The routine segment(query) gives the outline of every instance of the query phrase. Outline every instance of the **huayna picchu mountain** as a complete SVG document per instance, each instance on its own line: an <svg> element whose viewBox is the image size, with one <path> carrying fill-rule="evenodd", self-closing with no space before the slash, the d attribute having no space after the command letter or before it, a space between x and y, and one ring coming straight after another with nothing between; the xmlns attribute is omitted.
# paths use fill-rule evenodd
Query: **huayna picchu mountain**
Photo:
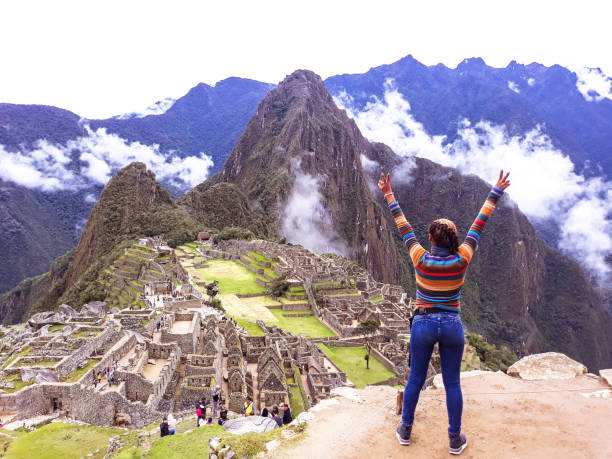
<svg viewBox="0 0 612 459"><path fill-rule="evenodd" d="M424 159L404 160L383 144L367 142L353 121L334 104L321 79L312 72L299 69L266 96L236 144L222 171L188 193L177 204L165 193L142 164L133 164L120 171L107 185L91 215L72 262L57 276L45 297L23 311L21 315L67 303L78 308L83 302L100 298L96 279L137 236L160 234L179 243L205 227L243 227L262 237L285 237L288 241L341 251L372 272L376 280L401 283L414 296L414 278L407 252L397 233L394 222L375 185L381 171L392 171L394 192L422 244L426 244L428 223L439 216L454 219L463 237L487 195L490 186L475 176L467 176ZM468 330L482 333L494 343L507 344L520 353L548 350L562 351L596 369L612 363L610 317L578 264L543 244L524 215L507 197L502 198L484 233L479 248L472 262L463 291L462 312ZM15 289L0 300L6 312L7 296L15 298Z"/></svg>
<svg viewBox="0 0 612 459"><path fill-rule="evenodd" d="M313 228L326 237L325 233L308 214L294 226L286 226L287 217L312 210L307 202L302 210L291 207L305 202L293 199L293 187L300 187L303 176L310 177L315 186L306 189L311 193L320 193L320 206L329 217L317 223L330 226L339 239L337 246L345 246L347 255L369 269L379 281L399 282L414 293L414 278L407 252L400 240L390 213L384 206L375 184L382 170L392 171L394 191L423 244L427 242L427 226L432 220L444 216L455 221L464 236L486 197L489 186L477 177L464 175L424 159L404 160L384 145L367 141L344 111L337 108L319 77L312 72L300 70L289 76L267 95L236 144L221 173L201 185L201 189L226 181L236 184L249 198L253 205L271 218L279 232L290 241L308 241ZM612 362L612 340L606 331L611 323L598 295L577 263L544 244L527 219L508 198L504 197L486 229L481 246L472 263L464 289L463 314L468 328L482 333L494 342L510 344L518 352L534 352L553 349L565 352L595 367Z"/></svg>

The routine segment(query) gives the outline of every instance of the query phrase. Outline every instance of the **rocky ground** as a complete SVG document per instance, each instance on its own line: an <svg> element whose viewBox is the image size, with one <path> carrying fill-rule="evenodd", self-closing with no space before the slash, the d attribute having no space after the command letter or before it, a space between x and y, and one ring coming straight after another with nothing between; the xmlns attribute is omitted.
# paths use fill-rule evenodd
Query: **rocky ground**
<svg viewBox="0 0 612 459"><path fill-rule="evenodd" d="M612 427L610 420L612 409L611 387L600 377L583 375L561 380L525 380L498 372L486 372L462 379L464 398L463 431L468 436L468 446L461 457L532 458L567 457L612 458ZM284 458L300 457L367 458L427 457L448 457L447 420L444 389L433 388L422 392L418 407L410 446L399 446L395 436L395 429L401 418L395 414L396 389L370 386L363 390L341 388L335 398L322 404L323 408L313 412L315 418L310 422L303 438L283 445L271 452L265 457Z"/></svg>

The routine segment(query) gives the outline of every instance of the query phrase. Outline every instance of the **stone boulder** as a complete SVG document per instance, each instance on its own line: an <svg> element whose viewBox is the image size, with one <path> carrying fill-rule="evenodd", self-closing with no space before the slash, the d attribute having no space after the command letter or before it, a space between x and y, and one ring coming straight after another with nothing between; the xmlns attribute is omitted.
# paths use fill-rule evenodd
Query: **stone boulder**
<svg viewBox="0 0 612 459"><path fill-rule="evenodd" d="M39 369L34 379L35 384L39 384L47 382L59 382L59 379L57 375L50 370L48 369Z"/></svg>
<svg viewBox="0 0 612 459"><path fill-rule="evenodd" d="M67 304L63 304L59 306L58 310L62 313L68 317L73 318L78 318L80 315L80 313L68 305Z"/></svg>
<svg viewBox="0 0 612 459"><path fill-rule="evenodd" d="M45 325L39 330L40 336L48 336L52 334L53 333L49 330L51 326L52 325L49 324Z"/></svg>
<svg viewBox="0 0 612 459"><path fill-rule="evenodd" d="M599 375L605 380L608 385L612 386L612 369L601 369L603 370L599 370Z"/></svg>
<svg viewBox="0 0 612 459"><path fill-rule="evenodd" d="M109 310L106 302L99 301L95 301L83 305L80 313L82 317L101 318L105 317Z"/></svg>
<svg viewBox="0 0 612 459"><path fill-rule="evenodd" d="M527 380L571 379L587 373L587 367L561 353L549 352L547 353L535 354L524 357L508 368L507 374L516 377Z"/></svg>
<svg viewBox="0 0 612 459"><path fill-rule="evenodd" d="M60 313L49 311L43 312L34 314L28 321L28 325L30 325L33 329L37 330L41 328L46 325L51 325L64 324L67 320L66 316Z"/></svg>
<svg viewBox="0 0 612 459"><path fill-rule="evenodd" d="M223 424L223 428L228 432L235 434L258 433L270 431L278 427L275 421L271 418L267 418L259 416L250 416L246 417L242 417L229 420Z"/></svg>

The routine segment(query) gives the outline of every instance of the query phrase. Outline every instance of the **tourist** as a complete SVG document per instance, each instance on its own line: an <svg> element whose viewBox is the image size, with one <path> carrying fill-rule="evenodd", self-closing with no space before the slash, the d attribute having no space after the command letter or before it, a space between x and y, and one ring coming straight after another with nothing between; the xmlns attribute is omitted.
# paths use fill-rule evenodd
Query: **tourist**
<svg viewBox="0 0 612 459"><path fill-rule="evenodd" d="M265 407L264 407L261 412L261 416L264 417L269 417L269 413L267 408Z"/></svg>
<svg viewBox="0 0 612 459"><path fill-rule="evenodd" d="M169 435L174 435L176 430L176 420L172 414L169 414L168 417L168 423Z"/></svg>
<svg viewBox="0 0 612 459"><path fill-rule="evenodd" d="M202 419L206 420L207 406L207 400L203 397L202 397L199 403L199 406L201 410L202 414Z"/></svg>
<svg viewBox="0 0 612 459"><path fill-rule="evenodd" d="M164 417L162 422L160 425L160 437L163 437L169 435L169 426L167 417Z"/></svg>
<svg viewBox="0 0 612 459"><path fill-rule="evenodd" d="M224 406L221 406L220 409L220 416L218 422L219 425L222 425L228 420L227 416L227 412L228 413Z"/></svg>
<svg viewBox="0 0 612 459"><path fill-rule="evenodd" d="M411 329L410 349L411 363L409 378L404 391L401 423L396 430L396 436L400 444L409 445L415 410L421 390L426 378L433 347L437 343L439 347L449 423L448 432L450 454L460 454L467 445L467 439L461 432L461 422L463 402L460 384L460 373L465 337L460 315L460 294L466 271L479 242L481 234L499 199L510 184L507 176L500 170L499 179L489 193L483 206L467 234L465 241L459 246L457 229L452 221L445 219L434 220L429 227L430 252L422 247L417 240L412 227L405 217L393 194L390 183L390 174L382 174L378 185L383 194L407 248L416 273L416 290L415 315Z"/></svg>
<svg viewBox="0 0 612 459"><path fill-rule="evenodd" d="M206 425L211 425L213 424L212 417L209 417L206 423Z"/></svg>
<svg viewBox="0 0 612 459"><path fill-rule="evenodd" d="M101 384L102 378L102 374L100 373L99 372L97 376L98 384Z"/></svg>
<svg viewBox="0 0 612 459"><path fill-rule="evenodd" d="M293 418L292 418L290 406L286 403L282 404L281 403L281 407L284 409L282 420L284 425L286 425L292 422Z"/></svg>
<svg viewBox="0 0 612 459"><path fill-rule="evenodd" d="M244 403L243 410L243 415L246 416L253 416L255 413L255 408L251 398L247 396Z"/></svg>
<svg viewBox="0 0 612 459"><path fill-rule="evenodd" d="M196 409L197 423L197 427L201 426L200 425L200 422L202 418L202 411L198 402Z"/></svg>
<svg viewBox="0 0 612 459"><path fill-rule="evenodd" d="M216 385L214 390L212 394L213 408L213 417L217 417L218 406L220 397L220 386Z"/></svg>
<svg viewBox="0 0 612 459"><path fill-rule="evenodd" d="M160 331L161 326L161 322L158 322L156 327L158 332Z"/></svg>
<svg viewBox="0 0 612 459"><path fill-rule="evenodd" d="M278 427L281 427L283 424L283 420L281 416L279 414L279 410L278 406L274 405L272 411L272 416L276 423L277 423Z"/></svg>

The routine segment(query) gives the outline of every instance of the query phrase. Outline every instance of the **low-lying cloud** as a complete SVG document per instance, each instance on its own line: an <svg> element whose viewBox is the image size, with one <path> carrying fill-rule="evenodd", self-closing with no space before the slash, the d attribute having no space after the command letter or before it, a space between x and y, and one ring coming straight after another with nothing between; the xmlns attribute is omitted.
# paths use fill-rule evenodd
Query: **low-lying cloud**
<svg viewBox="0 0 612 459"><path fill-rule="evenodd" d="M177 99L169 97L156 102L143 110L123 114L113 117L116 119L123 119L143 118L150 115L160 115L165 113L173 106Z"/></svg>
<svg viewBox="0 0 612 459"><path fill-rule="evenodd" d="M351 97L344 93L335 98L337 103L353 117L364 135L369 139L386 143L398 154L409 158L415 156L423 157L443 165L456 168L464 173L475 174L490 182L495 182L500 169L510 169L512 184L507 193L533 222L555 220L560 229L559 248L568 254L575 257L603 282L610 279L611 269L604 259L612 253L612 184L599 177L587 178L576 172L570 158L554 147L548 137L538 127L521 136L509 136L504 127L485 122L472 125L466 120L459 126L457 139L450 143L445 143L445 136L430 136L419 122L412 116L409 102L394 88L392 81L386 81L383 101L375 98L360 111L353 111Z"/></svg>
<svg viewBox="0 0 612 459"><path fill-rule="evenodd" d="M54 144L44 140L38 140L32 149L23 149L19 151L9 151L0 144L0 178L29 188L40 189L44 191L75 190L85 188L91 185L104 185L116 171L134 161L143 162L154 172L159 180L169 183L180 189L188 189L200 183L207 178L210 168L214 165L211 157L203 153L196 156L180 157L174 152L163 153L157 145L145 145L138 142L130 142L113 133L109 133L103 128L93 130L85 126L88 135L67 141L64 145Z"/></svg>
<svg viewBox="0 0 612 459"><path fill-rule="evenodd" d="M598 68L585 68L576 69L574 73L577 75L577 80L576 84L577 88L587 101L599 101L605 98L612 100L612 78L609 77Z"/></svg>
<svg viewBox="0 0 612 459"><path fill-rule="evenodd" d="M304 172L299 158L293 158L291 169L295 177L294 183L282 217L282 232L289 242L301 245L309 249L322 253L328 253L332 252L341 255L347 255L347 245L333 229L333 225L329 213L324 206L320 188L323 177L316 177Z"/></svg>

